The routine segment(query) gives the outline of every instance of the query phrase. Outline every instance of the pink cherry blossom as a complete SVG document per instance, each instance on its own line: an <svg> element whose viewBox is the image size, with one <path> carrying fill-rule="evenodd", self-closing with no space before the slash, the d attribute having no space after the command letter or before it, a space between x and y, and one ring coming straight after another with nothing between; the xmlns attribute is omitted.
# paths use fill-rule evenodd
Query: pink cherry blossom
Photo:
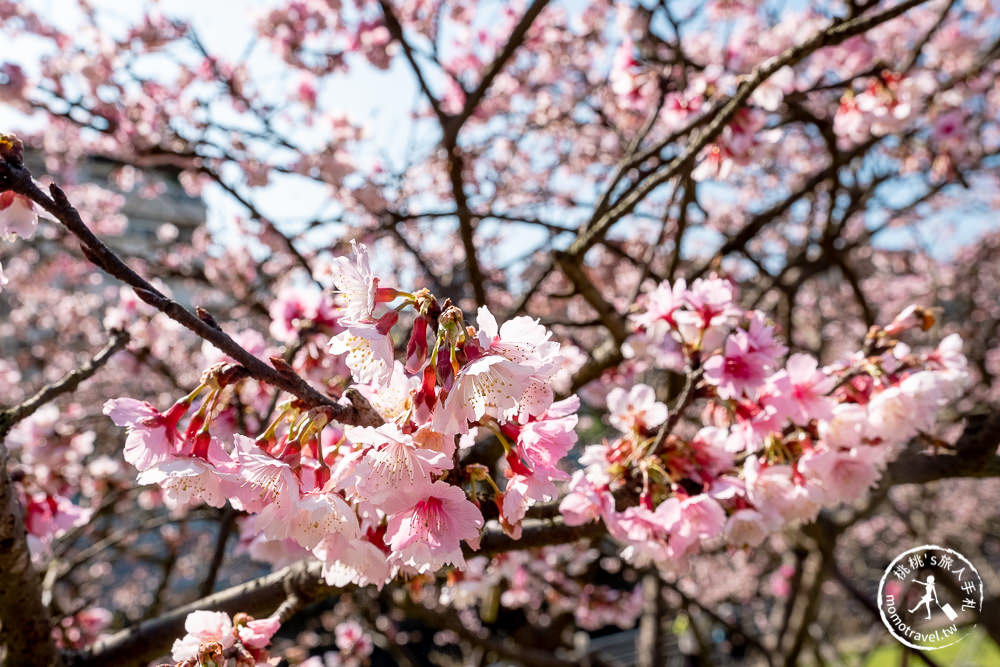
<svg viewBox="0 0 1000 667"><path fill-rule="evenodd" d="M111 399L104 404L103 411L117 426L127 426L127 435L123 452L125 460L143 472L158 464L167 460L175 451L179 437L176 425L188 407L180 403L174 405L166 414L162 414L148 403L129 398Z"/></svg>
<svg viewBox="0 0 1000 667"><path fill-rule="evenodd" d="M198 656L198 647L204 643L218 642L224 650L234 645L235 640L231 618L224 612L202 611L195 611L188 614L184 626L187 634L181 639L175 640L172 650L172 656L175 661L196 660Z"/></svg>
<svg viewBox="0 0 1000 667"><path fill-rule="evenodd" d="M35 210L33 202L25 196L10 191L0 192L0 238L11 235L15 235L27 239L33 236L38 220L38 216Z"/></svg>
<svg viewBox="0 0 1000 667"><path fill-rule="evenodd" d="M337 291L344 301L341 311L344 322L357 323L372 321L375 303L378 280L371 271L367 247L352 240L351 245L354 256L353 261L346 257L335 257L330 266L330 277Z"/></svg>
<svg viewBox="0 0 1000 667"><path fill-rule="evenodd" d="M356 383L363 384L382 384L388 380L393 370L393 356L392 339L373 324L365 323L352 323L347 326L346 330L330 339L329 350L331 354L346 355L346 362Z"/></svg>
<svg viewBox="0 0 1000 667"><path fill-rule="evenodd" d="M519 413L522 399L532 383L535 370L530 366L516 363L500 355L491 354L472 361L461 369L444 403L436 408L433 419L433 429L446 434L463 434L468 432L468 422L475 422L487 417L506 421L508 417ZM543 407L536 415L544 412Z"/></svg>
<svg viewBox="0 0 1000 667"><path fill-rule="evenodd" d="M654 390L646 384L636 384L627 393L623 388L615 387L608 393L607 404L609 412L609 423L619 430L626 433L635 430L648 430L656 427L667 419L667 408L665 404L656 400Z"/></svg>
<svg viewBox="0 0 1000 667"><path fill-rule="evenodd" d="M432 484L426 495L409 508L389 515L386 540L400 562L419 572L434 571L447 564L463 567L465 563L461 548L461 541L475 541L484 522L481 513L467 498L460 488L439 481Z"/></svg>
<svg viewBox="0 0 1000 667"><path fill-rule="evenodd" d="M716 385L720 398L737 398L743 395L755 396L757 388L767 376L771 361L769 357L752 350L747 332L740 330L726 339L724 355L714 355L704 362L704 375L706 380Z"/></svg>
<svg viewBox="0 0 1000 667"><path fill-rule="evenodd" d="M780 415L800 424L804 424L813 419L828 419L832 416L833 400L827 396L837 382L818 368L818 363L815 358L805 354L794 354L789 359L785 368L769 378L768 382L777 389L765 399L767 403L776 407Z"/></svg>
<svg viewBox="0 0 1000 667"><path fill-rule="evenodd" d="M369 446L367 451L355 470L358 481L356 485L357 492L372 502L381 505L386 512L406 504L411 498L424 496L431 484L434 475L452 467L452 460L441 452L421 447L411 435L403 433L396 424L388 423L376 428L367 427L348 429L348 435L353 442Z"/></svg>
<svg viewBox="0 0 1000 667"><path fill-rule="evenodd" d="M821 488L825 504L835 504L853 500L861 496L880 479L883 453L879 448L861 445L848 450L834 450L830 449L814 450L804 455L798 462L798 468L806 477Z"/></svg>
<svg viewBox="0 0 1000 667"><path fill-rule="evenodd" d="M273 636L281 626L280 620L276 617L271 617L263 619L254 619L240 625L236 628L236 632L240 641L245 647L253 649L264 649L269 645Z"/></svg>

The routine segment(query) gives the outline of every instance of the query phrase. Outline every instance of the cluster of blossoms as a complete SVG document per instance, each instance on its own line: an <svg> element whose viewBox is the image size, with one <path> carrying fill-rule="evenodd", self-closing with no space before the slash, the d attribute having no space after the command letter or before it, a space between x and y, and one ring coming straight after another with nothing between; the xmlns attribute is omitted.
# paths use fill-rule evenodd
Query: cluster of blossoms
<svg viewBox="0 0 1000 667"><path fill-rule="evenodd" d="M551 383L565 361L550 333L535 320L520 316L500 325L486 307L478 309L478 328L466 327L461 310L447 302L441 304L426 290L413 294L379 286L364 246L355 245L353 258L337 257L330 272L342 302L328 351L343 359L354 383L349 388L367 397L382 424L361 426L335 423L328 408L305 406L295 399L282 405L273 421L255 439L233 431L231 420L220 419L234 388L247 378L243 367L221 360L206 371L199 386L163 413L144 402L124 397L106 402L105 413L128 431L123 457L139 471L138 482L159 485L165 501L174 507L200 502L219 507L227 503L249 515L242 526L252 555L277 563L311 554L322 561L329 584L383 584L398 575L434 572L446 565L465 566L462 541L475 549L484 523L478 489L493 497L503 528L516 537L529 506L558 496L555 483L569 478L557 465L575 442L577 398L555 401ZM507 482L503 492L483 465L462 465L460 451L473 446L480 431L491 433L505 446ZM396 359L392 331L407 308L414 310L404 363ZM376 307L396 301L400 304L376 318Z"/></svg>
<svg viewBox="0 0 1000 667"><path fill-rule="evenodd" d="M926 72L908 76L886 71L874 79L858 94L849 89L842 98L834 120L834 129L837 135L853 143L859 143L866 140L871 136L882 136L900 131L921 106L923 99L934 91L936 84L933 76Z"/></svg>
<svg viewBox="0 0 1000 667"><path fill-rule="evenodd" d="M865 350L844 361L823 368L808 354L793 354L783 361L786 350L761 312L738 309L732 284L722 278L659 285L645 293L642 310L632 317L636 328L625 349L637 364L680 371L690 382L680 397L682 411L704 398L699 428L681 433L680 412L671 416L650 387L638 384L629 391L611 391L607 399L611 425L623 433L618 439L587 447L560 508L568 525L579 525L601 518L612 535L625 545L623 556L631 562L676 569L705 542L743 547L757 546L772 532L813 520L821 509L860 498L912 438L922 435L931 443L939 407L959 396L968 376L958 335L949 336L933 351L919 354L893 337L912 327L928 327L933 320L925 311L910 307L885 328L870 331Z"/></svg>
<svg viewBox="0 0 1000 667"><path fill-rule="evenodd" d="M328 350L345 363L354 390L367 398L383 424L359 426L336 423L327 409L289 400L256 439L235 432L217 416L246 372L222 359L205 372L200 386L163 413L145 403L125 398L108 401L104 412L129 429L124 458L139 470L139 483L159 485L166 501L176 507L196 502L231 506L249 515L242 527L252 555L278 565L310 554L322 561L329 584L382 585L398 575L432 574L447 565L464 568L463 541L474 551L484 524L481 497L492 498L500 526L517 539L528 507L560 496L557 483L570 481L559 509L569 526L602 519L611 534L626 546L623 557L638 565L678 566L707 539L752 547L783 527L813 520L821 508L858 499L911 438L933 432L937 408L960 393L966 374L958 336L947 337L936 351L918 355L894 337L911 327L929 325L927 313L911 308L886 328L872 330L863 353L823 369L810 355L788 353L763 313L738 308L733 283L718 277L656 286L644 294L624 351L634 366L682 373L689 381L674 415L644 383L608 392L609 424L623 435L585 449L573 478L558 466L576 442L577 397L555 401L552 384L567 358L538 321L520 316L500 325L486 307L479 308L476 329L465 324L461 310L424 290L413 294L379 286L364 246L355 245L353 258L334 259L331 275L343 304L335 315L317 303L288 311L323 321L334 331ZM490 433L504 446L504 490L484 465L462 463L462 452ZM406 310L412 309L404 361L397 360L392 333ZM704 401L700 428L686 433L680 417L697 401ZM379 304L399 303L376 318ZM282 332L294 318L282 309ZM201 406L187 417L202 393Z"/></svg>
<svg viewBox="0 0 1000 667"><path fill-rule="evenodd" d="M280 625L278 618L255 619L246 613L238 613L232 618L224 612L197 611L189 613L185 621L185 636L175 641L170 652L176 667L253 667L262 664L270 664L267 648Z"/></svg>

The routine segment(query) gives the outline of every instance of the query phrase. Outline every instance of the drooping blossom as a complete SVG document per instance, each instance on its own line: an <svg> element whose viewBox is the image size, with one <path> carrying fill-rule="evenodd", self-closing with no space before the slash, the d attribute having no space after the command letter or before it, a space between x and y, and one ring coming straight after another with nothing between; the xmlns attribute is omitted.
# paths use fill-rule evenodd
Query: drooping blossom
<svg viewBox="0 0 1000 667"><path fill-rule="evenodd" d="M264 507L273 506L279 515L298 500L299 486L294 473L289 465L267 454L251 439L237 433L234 437L234 451L238 472L238 481L234 480L230 500L235 508L251 512L260 512Z"/></svg>
<svg viewBox="0 0 1000 667"><path fill-rule="evenodd" d="M462 367L444 403L435 409L432 428L444 434L463 434L468 432L468 423L478 421L488 416L499 421L519 413L522 399L532 382L534 371L533 367L513 362L500 355L492 354L478 358Z"/></svg>
<svg viewBox="0 0 1000 667"><path fill-rule="evenodd" d="M103 407L103 413L111 418L116 425L127 427L127 435L123 452L125 460L142 473L157 464L166 461L175 451L179 437L177 430L177 424L187 409L187 404L178 403L165 413L161 413L148 403L129 398L120 398L107 401Z"/></svg>
<svg viewBox="0 0 1000 667"><path fill-rule="evenodd" d="M463 567L465 563L461 547L461 541L475 542L484 523L480 510L467 499L462 489L438 480L432 484L425 496L418 500L410 507L389 515L385 539L399 562L419 572L435 571L447 564Z"/></svg>
<svg viewBox="0 0 1000 667"><path fill-rule="evenodd" d="M452 460L441 452L421 447L410 434L404 434L396 424L388 423L376 428L368 427L356 427L348 429L348 435L353 442L368 446L364 456L355 469L357 492L383 508L387 512L414 497L422 497L431 485L433 475L452 467Z"/></svg>
<svg viewBox="0 0 1000 667"><path fill-rule="evenodd" d="M27 239L33 235L38 221L38 216L32 201L23 195L17 194L12 191L0 192L0 239L7 236L14 235Z"/></svg>

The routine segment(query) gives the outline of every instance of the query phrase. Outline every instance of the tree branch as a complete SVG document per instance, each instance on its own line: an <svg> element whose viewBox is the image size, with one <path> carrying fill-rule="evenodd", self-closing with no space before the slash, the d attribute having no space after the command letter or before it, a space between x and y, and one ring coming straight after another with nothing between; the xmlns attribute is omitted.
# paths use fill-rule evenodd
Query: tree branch
<svg viewBox="0 0 1000 667"><path fill-rule="evenodd" d="M0 647L5 647L5 664L29 667L46 667L62 664L51 635L51 622L48 611L42 600L42 580L32 565L23 511L15 488L7 472L8 453L0 434Z"/></svg>
<svg viewBox="0 0 1000 667"><path fill-rule="evenodd" d="M59 381L46 385L35 394L19 404L0 413L0 442L15 424L28 417L41 407L63 394L74 392L81 383L95 374L109 359L129 342L130 336L126 331L116 329L111 332L112 339L97 355L80 367L71 371Z"/></svg>
<svg viewBox="0 0 1000 667"><path fill-rule="evenodd" d="M140 298L213 345L245 368L251 377L283 390L297 397L310 407L324 407L329 411L331 419L344 424L376 426L371 417L374 412L359 411L353 404L349 406L337 403L314 388L294 372L276 370L248 352L219 328L214 327L166 296L134 271L90 230L57 184L50 186L51 197L41 191L23 166L0 159L0 190L10 190L27 197L47 211L81 241L81 249L88 260L114 277L131 286Z"/></svg>

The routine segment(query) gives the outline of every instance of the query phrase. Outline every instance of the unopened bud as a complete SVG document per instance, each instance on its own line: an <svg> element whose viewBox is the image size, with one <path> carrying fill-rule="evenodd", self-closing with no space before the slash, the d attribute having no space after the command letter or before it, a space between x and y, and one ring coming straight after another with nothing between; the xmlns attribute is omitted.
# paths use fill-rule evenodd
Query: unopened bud
<svg viewBox="0 0 1000 667"><path fill-rule="evenodd" d="M15 167L21 167L23 164L23 143L17 136L0 133L0 158Z"/></svg>

